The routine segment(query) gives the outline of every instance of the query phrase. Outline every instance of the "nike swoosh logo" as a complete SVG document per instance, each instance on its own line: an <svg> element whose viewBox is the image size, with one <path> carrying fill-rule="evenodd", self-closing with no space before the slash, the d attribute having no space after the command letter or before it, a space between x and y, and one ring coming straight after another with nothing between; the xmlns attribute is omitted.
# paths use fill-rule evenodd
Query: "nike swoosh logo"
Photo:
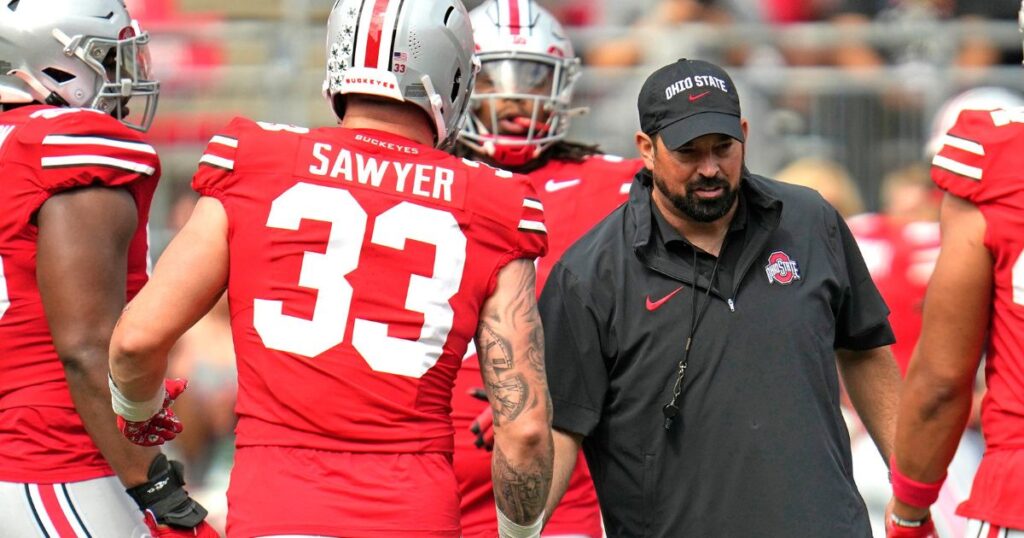
<svg viewBox="0 0 1024 538"><path fill-rule="evenodd" d="M581 179L573 179L561 181L557 181L553 179L549 179L545 185L545 189L549 192L554 192L568 188L573 187L581 183Z"/></svg>
<svg viewBox="0 0 1024 538"><path fill-rule="evenodd" d="M694 102L710 94L712 92L710 91L706 91L702 93L697 95L690 95L688 98L690 102Z"/></svg>
<svg viewBox="0 0 1024 538"><path fill-rule="evenodd" d="M655 311L663 305L668 301L676 294L684 288L681 286L664 297L656 301L652 301L649 295L647 296L646 301L646 307L648 311Z"/></svg>

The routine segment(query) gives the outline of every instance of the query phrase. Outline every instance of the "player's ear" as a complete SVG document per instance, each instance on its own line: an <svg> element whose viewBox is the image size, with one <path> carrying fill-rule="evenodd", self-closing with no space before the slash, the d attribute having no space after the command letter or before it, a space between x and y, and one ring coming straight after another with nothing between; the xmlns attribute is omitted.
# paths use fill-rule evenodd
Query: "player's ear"
<svg viewBox="0 0 1024 538"><path fill-rule="evenodd" d="M749 133L749 124L746 118L741 118L741 128L745 144L748 139Z"/></svg>
<svg viewBox="0 0 1024 538"><path fill-rule="evenodd" d="M656 149L656 142L648 135L641 131L637 131L635 135L635 140L639 155L642 157L645 167L649 170L654 170L654 160Z"/></svg>

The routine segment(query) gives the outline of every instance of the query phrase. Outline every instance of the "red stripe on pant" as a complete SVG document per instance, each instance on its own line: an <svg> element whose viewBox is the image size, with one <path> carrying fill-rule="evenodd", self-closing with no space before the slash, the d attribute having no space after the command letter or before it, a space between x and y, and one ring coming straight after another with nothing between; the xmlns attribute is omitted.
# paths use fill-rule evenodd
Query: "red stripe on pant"
<svg viewBox="0 0 1024 538"><path fill-rule="evenodd" d="M57 532L60 538L77 538L77 534L68 519L59 503L57 495L56 486L52 484L42 484L38 486L40 498L42 502L45 515L50 521Z"/></svg>

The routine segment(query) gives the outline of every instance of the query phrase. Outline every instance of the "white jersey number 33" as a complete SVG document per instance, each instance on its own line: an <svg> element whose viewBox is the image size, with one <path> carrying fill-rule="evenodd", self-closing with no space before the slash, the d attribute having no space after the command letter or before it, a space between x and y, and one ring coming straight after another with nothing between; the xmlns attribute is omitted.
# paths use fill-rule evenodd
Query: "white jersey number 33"
<svg viewBox="0 0 1024 538"><path fill-rule="evenodd" d="M267 348L314 357L342 343L348 325L353 289L345 277L358 267L368 216L355 198L347 190L299 182L273 201L267 224L271 228L297 230L304 219L328 222L331 227L325 252L305 252L298 284L318 291L312 318L306 319L282 314L283 301L259 299L254 300L254 326ZM358 318L354 320L352 344L373 370L416 378L423 376L438 360L453 324L454 312L449 302L460 286L466 259L466 239L454 217L448 212L403 202L379 215L375 221L371 243L404 251L406 239L428 243L437 247L431 276L411 275L405 308L425 315L419 339L413 341L389 336L387 324Z"/></svg>

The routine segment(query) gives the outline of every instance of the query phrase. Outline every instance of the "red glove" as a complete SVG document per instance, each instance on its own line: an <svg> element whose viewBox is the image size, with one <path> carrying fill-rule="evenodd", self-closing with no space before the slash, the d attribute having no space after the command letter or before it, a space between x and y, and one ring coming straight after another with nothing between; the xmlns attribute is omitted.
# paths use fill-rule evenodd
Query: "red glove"
<svg viewBox="0 0 1024 538"><path fill-rule="evenodd" d="M477 448L481 448L489 451L493 449L494 442L493 419L493 411L489 404L473 421L469 429L476 437L474 444ZM488 402L486 393L482 388L474 388L469 391L470 395L485 402Z"/></svg>
<svg viewBox="0 0 1024 538"><path fill-rule="evenodd" d="M176 528L164 525L158 525L152 513L148 511L145 514L145 522L153 538L178 538L182 537L199 538L220 538L219 533L210 526L207 522L203 521L194 528Z"/></svg>
<svg viewBox="0 0 1024 538"><path fill-rule="evenodd" d="M902 526L895 523L891 518L886 518L886 538L939 538L933 522L930 518L921 525L917 527Z"/></svg>
<svg viewBox="0 0 1024 538"><path fill-rule="evenodd" d="M165 384L166 395L160 411L148 420L140 422L131 422L118 415L117 420L118 428L127 439L136 445L147 446L156 446L174 438L183 428L181 422L169 408L172 403L187 388L187 379L166 379Z"/></svg>

